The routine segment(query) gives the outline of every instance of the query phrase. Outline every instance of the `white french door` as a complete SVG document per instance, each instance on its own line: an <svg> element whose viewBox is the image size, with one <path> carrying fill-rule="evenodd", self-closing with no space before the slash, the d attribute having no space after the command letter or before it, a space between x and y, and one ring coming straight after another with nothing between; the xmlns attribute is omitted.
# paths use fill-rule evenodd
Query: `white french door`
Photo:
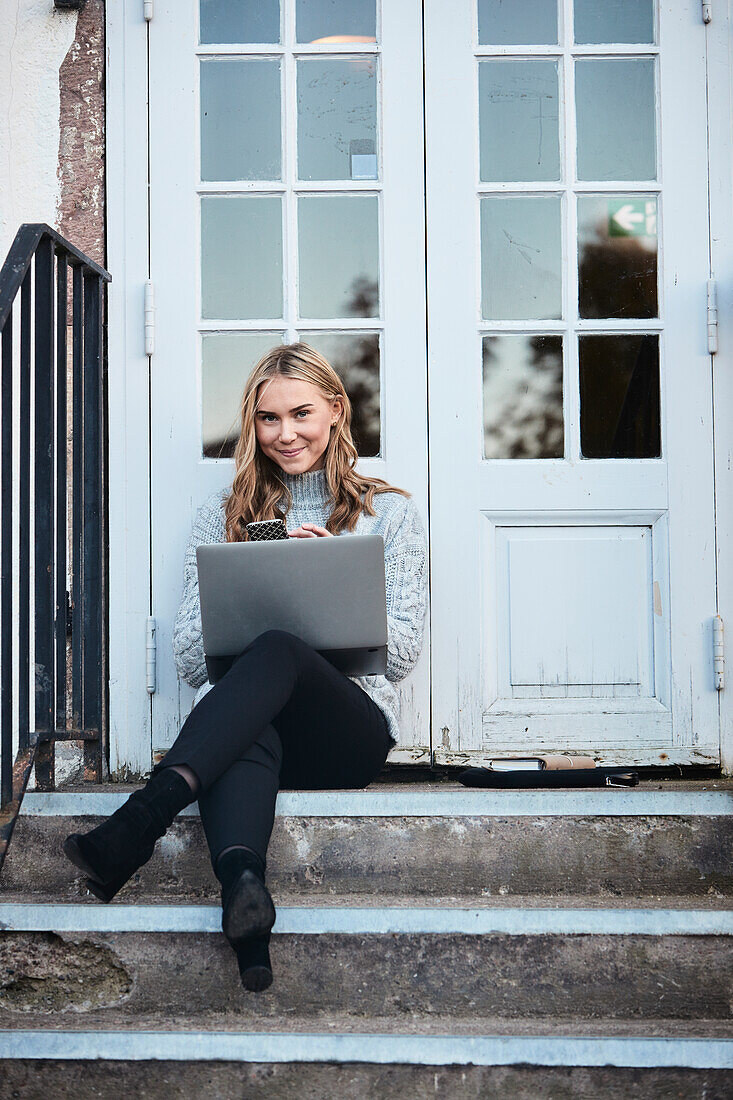
<svg viewBox="0 0 733 1100"><path fill-rule="evenodd" d="M238 402L247 372L264 350L278 342L305 339L324 351L342 375L354 406L361 467L413 492L425 520L431 550L431 609L421 661L401 686L403 742L392 759L454 763L502 752L578 748L621 763L706 762L719 759L718 707L711 662L715 598L710 357L706 347L705 302L708 266L705 45L698 3L588 0L389 0L286 0L232 5L225 0L158 0L149 28L150 268L156 307L155 351L151 359L151 611L157 623L157 679L147 751L160 752L174 739L194 695L176 676L170 649L185 543L196 508L209 492L230 482Z"/></svg>
<svg viewBox="0 0 733 1100"><path fill-rule="evenodd" d="M705 316L708 251L705 41L699 2L656 5L652 0L534 0L513 4L487 0L425 0L426 137L433 658L433 741L438 762L453 763L514 751L582 749L612 763L705 763L719 758L718 703L712 672L712 620L715 610L711 379Z"/></svg>
<svg viewBox="0 0 733 1100"><path fill-rule="evenodd" d="M196 508L212 490L231 484L239 402L246 377L257 359L274 344L303 339L323 352L341 375L354 407L360 469L411 491L427 525L427 457L421 4L416 0L380 5L374 2L318 3L290 0L234 4L220 0L157 0L149 32L150 82L150 267L156 306L155 349L151 362L152 610L157 626L157 685L152 700L152 755L170 745L191 705L194 690L177 679L171 653L171 632L181 592L184 549ZM401 685L403 742L393 759L422 759L429 753L429 626L420 663Z"/></svg>

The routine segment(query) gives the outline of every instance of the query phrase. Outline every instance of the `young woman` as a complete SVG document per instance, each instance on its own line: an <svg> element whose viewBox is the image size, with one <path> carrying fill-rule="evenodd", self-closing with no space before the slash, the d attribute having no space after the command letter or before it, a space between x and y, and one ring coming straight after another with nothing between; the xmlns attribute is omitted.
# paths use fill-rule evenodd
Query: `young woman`
<svg viewBox="0 0 733 1100"><path fill-rule="evenodd" d="M427 602L426 541L422 521L409 493L380 479L363 477L354 470L357 454L350 431L351 407L338 375L323 356L303 342L273 347L255 366L244 388L232 490L215 491L199 508L185 555L183 593L173 630L174 659L179 675L199 691L179 735L146 784L101 825L85 834L70 834L63 851L88 876L87 887L108 902L150 855L180 809L197 799L215 874L221 883L222 929L237 955L243 986L257 992L273 982L268 945L276 911L265 883L266 852L272 830L278 789L364 788L377 776L398 736L398 697L393 684L407 676L420 655ZM299 637L281 630L266 630L250 643L216 684L208 684L203 647L195 549L203 543L247 541L246 522L286 517L289 537L326 538L352 533L380 533L384 538L388 633L387 676L347 677Z"/></svg>

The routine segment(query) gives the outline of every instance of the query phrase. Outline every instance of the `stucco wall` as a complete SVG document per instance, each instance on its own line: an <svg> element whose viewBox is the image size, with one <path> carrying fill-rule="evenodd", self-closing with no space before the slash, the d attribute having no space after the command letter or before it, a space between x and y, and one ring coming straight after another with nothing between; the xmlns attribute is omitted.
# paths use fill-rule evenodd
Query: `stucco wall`
<svg viewBox="0 0 733 1100"><path fill-rule="evenodd" d="M53 0L0 0L0 263L4 258L21 223L41 221L54 226L99 262L104 261L104 0L88 0L81 12L54 9Z"/></svg>
<svg viewBox="0 0 733 1100"><path fill-rule="evenodd" d="M105 264L104 91L104 0L87 0L81 11L55 10L52 0L0 0L0 266L22 222L45 222L58 229L70 241L100 263ZM81 745L71 742L56 745L56 782L72 776L84 766ZM72 466L72 438L69 430L67 461L69 471ZM19 459L17 433L13 450L16 470ZM71 334L68 338L69 368L71 372ZM71 391L71 373L66 382Z"/></svg>

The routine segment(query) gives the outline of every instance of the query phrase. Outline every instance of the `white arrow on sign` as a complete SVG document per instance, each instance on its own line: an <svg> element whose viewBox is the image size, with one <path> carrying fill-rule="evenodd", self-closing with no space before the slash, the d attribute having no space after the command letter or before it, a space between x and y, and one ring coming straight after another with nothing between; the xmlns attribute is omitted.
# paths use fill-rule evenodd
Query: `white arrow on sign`
<svg viewBox="0 0 733 1100"><path fill-rule="evenodd" d="M633 232L635 224L644 221L644 215L639 212L635 212L632 204L626 204L619 209L613 217L613 220L618 224L620 228L627 232Z"/></svg>

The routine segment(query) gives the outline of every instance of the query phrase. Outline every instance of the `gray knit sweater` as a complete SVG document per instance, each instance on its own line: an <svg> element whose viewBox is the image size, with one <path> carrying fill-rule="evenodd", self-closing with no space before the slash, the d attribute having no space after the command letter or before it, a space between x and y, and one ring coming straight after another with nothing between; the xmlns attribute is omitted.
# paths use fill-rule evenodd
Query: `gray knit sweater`
<svg viewBox="0 0 733 1100"><path fill-rule="evenodd" d="M412 499L393 492L374 495L375 517L361 513L354 531L341 534L381 534L384 540L388 638L387 666L386 675L351 677L377 704L386 716L392 738L399 741L399 696L393 684L405 678L417 662L422 645L428 586L426 537L421 517ZM172 641L175 666L180 677L197 690L194 707L212 685L208 682L203 646L196 557L196 546L225 541L224 506L230 491L228 487L209 495L198 510L185 553L182 600L174 623ZM332 509L324 469L300 474L281 473L281 477L292 493L293 503L285 521L289 531L308 521L324 527ZM281 499L280 507L285 512L285 501Z"/></svg>

